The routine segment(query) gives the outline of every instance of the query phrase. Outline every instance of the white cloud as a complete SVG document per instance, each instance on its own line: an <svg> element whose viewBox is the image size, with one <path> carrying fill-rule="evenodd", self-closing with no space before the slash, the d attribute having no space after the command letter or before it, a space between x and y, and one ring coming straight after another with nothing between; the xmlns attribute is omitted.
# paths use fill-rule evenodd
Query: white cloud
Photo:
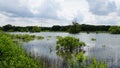
<svg viewBox="0 0 120 68"><path fill-rule="evenodd" d="M18 0L20 1L12 0L8 0L6 1L0 0L0 24L2 25L9 24L25 26L30 25L40 25L44 26L61 25L67 25L71 24L71 21L75 18L77 18L77 21L81 24L92 24L99 25L103 24L108 25L108 24L113 25L120 25L119 20L120 22L120 0Z"/></svg>

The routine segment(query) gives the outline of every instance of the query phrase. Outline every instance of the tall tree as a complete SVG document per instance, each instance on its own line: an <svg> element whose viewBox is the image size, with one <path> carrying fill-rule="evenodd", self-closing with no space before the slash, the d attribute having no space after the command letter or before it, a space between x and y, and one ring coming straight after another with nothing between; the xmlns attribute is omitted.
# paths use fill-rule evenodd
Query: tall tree
<svg viewBox="0 0 120 68"><path fill-rule="evenodd" d="M3 30L6 31L12 31L13 29L12 30L13 26L9 24L8 24L4 26L3 25Z"/></svg>
<svg viewBox="0 0 120 68"><path fill-rule="evenodd" d="M77 23L76 18L72 23L71 27L68 29L69 33L76 34L80 32L81 30L80 24Z"/></svg>

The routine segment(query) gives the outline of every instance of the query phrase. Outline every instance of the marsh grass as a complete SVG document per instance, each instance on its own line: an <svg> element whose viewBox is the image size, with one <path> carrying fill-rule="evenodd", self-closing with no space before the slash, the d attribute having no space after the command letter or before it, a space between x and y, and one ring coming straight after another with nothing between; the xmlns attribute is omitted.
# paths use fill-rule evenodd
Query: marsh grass
<svg viewBox="0 0 120 68"><path fill-rule="evenodd" d="M37 39L41 40L45 38L42 36L37 36Z"/></svg>
<svg viewBox="0 0 120 68"><path fill-rule="evenodd" d="M95 38L91 38L92 41L96 41L96 39Z"/></svg>
<svg viewBox="0 0 120 68"><path fill-rule="evenodd" d="M51 38L53 36L47 36L47 38Z"/></svg>

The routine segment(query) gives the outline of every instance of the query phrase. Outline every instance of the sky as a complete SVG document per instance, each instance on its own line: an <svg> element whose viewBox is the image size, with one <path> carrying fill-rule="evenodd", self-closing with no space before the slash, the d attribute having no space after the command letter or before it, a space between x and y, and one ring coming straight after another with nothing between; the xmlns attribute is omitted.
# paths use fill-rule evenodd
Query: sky
<svg viewBox="0 0 120 68"><path fill-rule="evenodd" d="M62 25L62 26L66 25L70 25L75 18L79 24L83 24L98 25L120 25L120 0L0 0L0 26L5 26L3 25L9 24L17 26L45 26L50 27L54 25Z"/></svg>

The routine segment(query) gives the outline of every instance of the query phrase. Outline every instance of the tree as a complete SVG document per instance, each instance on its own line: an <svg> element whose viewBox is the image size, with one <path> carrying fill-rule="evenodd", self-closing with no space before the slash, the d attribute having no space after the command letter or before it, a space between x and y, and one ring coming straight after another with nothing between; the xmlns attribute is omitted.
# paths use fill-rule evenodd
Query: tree
<svg viewBox="0 0 120 68"><path fill-rule="evenodd" d="M81 30L81 28L79 24L77 23L76 18L72 23L72 24L69 29L68 28L69 33L76 34L80 32Z"/></svg>
<svg viewBox="0 0 120 68"><path fill-rule="evenodd" d="M55 25L51 28L53 32L54 31L60 31L61 27L62 26L56 25Z"/></svg>
<svg viewBox="0 0 120 68"><path fill-rule="evenodd" d="M40 32L41 30L41 28L37 26L33 26L31 30L31 32Z"/></svg>
<svg viewBox="0 0 120 68"><path fill-rule="evenodd" d="M13 26L9 24L8 24L4 26L3 25L3 30L6 31L12 31L13 29L12 30Z"/></svg>
<svg viewBox="0 0 120 68"><path fill-rule="evenodd" d="M120 26L112 26L109 28L109 32L113 34L120 34Z"/></svg>

